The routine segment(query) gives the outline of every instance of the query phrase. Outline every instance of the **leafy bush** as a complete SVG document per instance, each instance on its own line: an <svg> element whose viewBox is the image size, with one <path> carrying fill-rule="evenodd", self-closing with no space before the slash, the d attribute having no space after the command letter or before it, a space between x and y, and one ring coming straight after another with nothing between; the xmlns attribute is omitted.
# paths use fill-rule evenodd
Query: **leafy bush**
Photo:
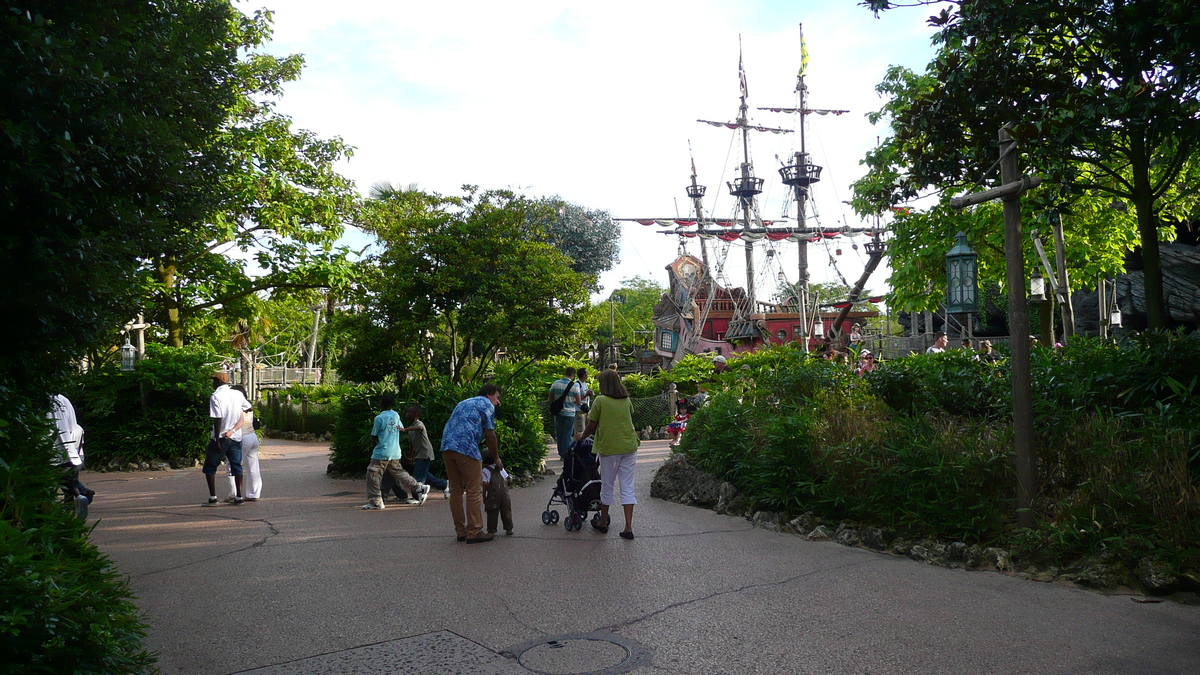
<svg viewBox="0 0 1200 675"><path fill-rule="evenodd" d="M212 355L192 348L176 348L152 343L147 345L147 358L138 362L133 373L120 373L113 364L84 373L66 394L72 400L85 433L84 447L89 467L99 467L111 462L165 460L176 457L202 458L212 427L207 405L211 390Z"/></svg>
<svg viewBox="0 0 1200 675"><path fill-rule="evenodd" d="M827 518L854 520L912 533L981 543L1000 542L1026 554L1060 560L1107 547L1140 555L1157 552L1177 561L1200 560L1200 483L1196 384L1200 379L1200 336L1158 333L1116 345L1093 339L1072 339L1063 349L1035 349L1033 371L1041 489L1034 506L1039 526L1031 531L1016 531L1014 464L1011 455L1011 385L1007 363L983 364L964 352L914 356L888 362L863 379L846 369L782 347L740 357L730 372L719 376L711 402L693 416L682 447L701 466L741 488L759 508L791 512L814 511Z"/></svg>
<svg viewBox="0 0 1200 675"><path fill-rule="evenodd" d="M441 433L456 405L461 401L476 395L479 385L455 384L444 378L411 380L400 393L387 384L363 385L342 397L331 449L331 461L340 471L356 474L365 471L373 450L370 433L374 418L379 412L378 401L382 392L391 391L397 394L396 410L402 414L409 404L421 405L426 410L422 418L435 448L440 447ZM546 454L542 431L541 398L532 396L530 387L506 387L502 384L501 404L496 413L497 424L496 428L502 457L507 469L516 474L539 467ZM440 453L435 453L434 472L441 474L442 468Z"/></svg>
<svg viewBox="0 0 1200 675"><path fill-rule="evenodd" d="M40 408L0 387L0 493L0 599L0 651L8 672L25 674L92 673L140 673L152 671L153 658L139 643L146 633L127 584L88 538L89 527L64 506L54 487L61 482L61 471L53 466L53 450L45 417L45 404Z"/></svg>

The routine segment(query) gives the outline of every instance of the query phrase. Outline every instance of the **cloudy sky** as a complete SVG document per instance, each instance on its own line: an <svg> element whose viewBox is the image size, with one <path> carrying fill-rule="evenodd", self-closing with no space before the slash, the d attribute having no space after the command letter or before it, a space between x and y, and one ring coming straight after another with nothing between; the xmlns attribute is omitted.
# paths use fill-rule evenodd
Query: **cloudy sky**
<svg viewBox="0 0 1200 675"><path fill-rule="evenodd" d="M689 142L702 184L709 186L705 208L718 217L729 217L734 202L723 187L741 157L732 131L697 123L696 119L733 120L737 115L739 38L747 76L754 123L794 130L799 117L756 110L757 106L795 106L801 23L810 58L807 79L811 107L851 109L850 115L811 118L807 148L826 170L815 194L822 225L861 225L843 201L850 198L850 184L863 173L858 161L887 129L871 126L863 116L883 103L873 89L891 64L920 69L931 59L929 8L893 10L877 18L851 0L715 0L428 2L365 0L269 0L276 27L271 53L303 53L307 64L302 80L289 85L278 109L321 136L340 136L357 149L342 169L364 191L384 181L452 194L463 184L515 189L530 196L554 195L620 217L671 217L691 210L682 188L690 182ZM645 276L666 283L664 266L675 257L679 240L633 223L623 225L621 263L600 280L610 290L626 277ZM754 134L750 151L759 176L768 178L760 208L764 218L780 217L785 192L774 171L799 143L795 135ZM840 273L853 283L866 259L860 246L809 247L813 281L835 281ZM728 253L727 279L742 285L744 251L735 243ZM796 279L795 245L784 245L775 262L789 280ZM882 291L887 270L873 278L869 288ZM244 12L261 5L243 2ZM347 242L362 245L360 233ZM758 244L761 268L765 246Z"/></svg>

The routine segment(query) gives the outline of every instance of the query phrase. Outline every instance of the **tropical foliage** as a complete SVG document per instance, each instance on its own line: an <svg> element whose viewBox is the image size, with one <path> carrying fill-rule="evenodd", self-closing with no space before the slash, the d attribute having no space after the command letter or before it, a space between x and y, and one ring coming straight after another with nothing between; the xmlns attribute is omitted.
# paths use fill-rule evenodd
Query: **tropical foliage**
<svg viewBox="0 0 1200 675"><path fill-rule="evenodd" d="M750 496L754 508L799 513L812 510L829 519L842 519L891 528L910 537L930 536L1005 545L1030 558L1065 559L1106 548L1137 556L1158 553L1184 567L1200 563L1200 427L1195 393L1200 377L1200 339L1194 336L1156 334L1119 346L1093 339L1073 339L1062 350L1035 349L1034 375L1041 488L1035 503L1037 527L1016 532L1015 484L1009 423L1011 385L1006 363L985 363L962 351L890 361L863 379L839 365L812 359L797 350L778 348L741 358L741 367L721 377L709 404L695 414L684 437L683 451Z"/></svg>
<svg viewBox="0 0 1200 675"><path fill-rule="evenodd" d="M481 191L468 186L463 195L451 197L386 187L377 189L362 211L362 227L376 236L385 249L373 261L373 270L356 288L355 302L363 311L345 319L345 327L357 337L341 361L340 369L351 381L372 382L395 375L402 383L411 372L429 379L442 372L455 384L480 383L501 349L512 359L529 362L557 352L572 350L584 341L574 315L587 305L586 278L571 268L571 259L540 239L544 234L537 225L547 207L507 191Z"/></svg>
<svg viewBox="0 0 1200 675"><path fill-rule="evenodd" d="M1111 255L1137 238L1145 271L1148 324L1155 329L1168 325L1157 246L1160 238L1172 236L1171 224L1194 216L1197 207L1195 179L1200 167L1200 120L1194 112L1200 77L1195 55L1200 48L1200 32L1192 3L1140 0L1112 3L1095 0L1032 0L948 5L930 22L941 29L935 38L940 50L923 75L893 68L879 90L891 98L875 119L887 119L895 134L866 158L872 172L856 186L856 209L871 213L934 190L949 195L974 189L991 179L998 155L996 131L1007 123L1020 143L1024 170L1047 179L1033 194L1043 209L1052 206L1072 211L1085 196L1133 204L1134 218L1106 217L1087 225L1099 239L1099 260L1091 261L1092 241L1073 242L1093 269L1112 269ZM1108 224L1121 224L1132 230L1109 239ZM884 0L862 3L879 12L893 4ZM987 218L977 220L977 235L994 228ZM1080 219L1095 215L1096 205L1077 208Z"/></svg>

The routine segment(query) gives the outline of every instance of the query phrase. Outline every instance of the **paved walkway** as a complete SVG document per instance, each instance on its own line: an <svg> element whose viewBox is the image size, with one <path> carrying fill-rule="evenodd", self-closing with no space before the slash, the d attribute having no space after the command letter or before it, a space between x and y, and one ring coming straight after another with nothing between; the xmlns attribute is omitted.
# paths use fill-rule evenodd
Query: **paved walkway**
<svg viewBox="0 0 1200 675"><path fill-rule="evenodd" d="M128 576L151 626L148 640L165 674L282 673L687 673L1200 673L1200 609L1171 603L1151 604L995 574L944 569L875 553L754 529L745 520L648 498L651 471L669 454L665 441L644 444L640 459L634 542L618 539L619 516L608 536L541 525L540 516L551 488L549 481L512 491L517 534L478 546L455 542L447 503L437 494L426 505L363 513L364 482L327 478L325 445L268 441L263 442L264 500L242 507L201 508L205 492L200 471L95 474L84 479L100 493L91 510L95 541Z"/></svg>

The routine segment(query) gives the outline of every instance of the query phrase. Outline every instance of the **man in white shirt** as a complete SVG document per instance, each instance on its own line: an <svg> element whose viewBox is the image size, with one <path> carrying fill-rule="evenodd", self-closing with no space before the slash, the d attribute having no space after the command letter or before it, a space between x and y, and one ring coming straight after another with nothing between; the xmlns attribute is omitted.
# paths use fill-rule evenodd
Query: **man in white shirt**
<svg viewBox="0 0 1200 675"><path fill-rule="evenodd" d="M77 515L84 520L87 516L89 503L94 499L95 492L87 488L79 479L79 473L84 461L84 455L82 447L83 429L78 423L73 405L64 395L59 394L51 397L51 409L47 416L55 426L54 445L58 454L57 465L69 470L63 484L64 492L73 500Z"/></svg>
<svg viewBox="0 0 1200 675"><path fill-rule="evenodd" d="M202 470L208 487L209 497L204 506L216 506L220 503L216 495L215 474L222 461L228 461L236 486L235 506L244 504L241 448L243 412L251 410L251 405L241 393L231 388L229 374L222 370L212 374L214 391L209 400L210 416L213 420L213 431L207 448L205 462Z"/></svg>
<svg viewBox="0 0 1200 675"><path fill-rule="evenodd" d="M928 354L944 353L948 343L948 339L945 333L940 331L935 334L935 343L925 351Z"/></svg>

